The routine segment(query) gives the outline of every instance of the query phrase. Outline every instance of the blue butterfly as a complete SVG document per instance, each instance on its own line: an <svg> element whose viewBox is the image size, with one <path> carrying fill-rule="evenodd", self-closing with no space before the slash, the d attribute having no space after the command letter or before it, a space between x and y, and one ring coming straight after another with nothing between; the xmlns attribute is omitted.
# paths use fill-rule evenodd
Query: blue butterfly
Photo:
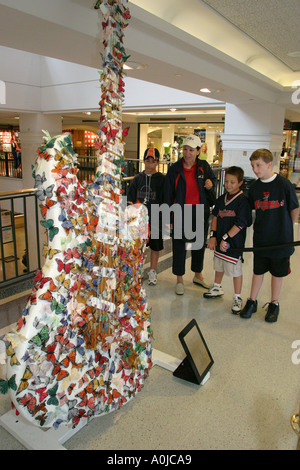
<svg viewBox="0 0 300 470"><path fill-rule="evenodd" d="M73 226L71 221L67 219L66 214L64 210L62 210L62 212L60 216L58 217L59 221L63 222L62 223L62 226L66 229L71 229Z"/></svg>
<svg viewBox="0 0 300 470"><path fill-rule="evenodd" d="M53 195L53 192L54 184L49 186L45 189L41 189L36 192L36 194L39 200L42 201L43 201L47 198L51 199Z"/></svg>
<svg viewBox="0 0 300 470"><path fill-rule="evenodd" d="M40 186L46 181L45 172L44 173L43 171L42 176L38 174L35 177L35 187L39 187Z"/></svg>

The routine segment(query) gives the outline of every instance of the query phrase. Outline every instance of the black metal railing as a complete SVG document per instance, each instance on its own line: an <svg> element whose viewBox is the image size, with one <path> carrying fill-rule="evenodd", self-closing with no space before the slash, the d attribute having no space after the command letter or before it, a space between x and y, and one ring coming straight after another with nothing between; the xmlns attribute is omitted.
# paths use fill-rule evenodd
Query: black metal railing
<svg viewBox="0 0 300 470"><path fill-rule="evenodd" d="M12 192L0 193L0 287L4 287L24 279L31 277L38 267L40 269L40 251L39 228L39 211L34 189Z"/></svg>
<svg viewBox="0 0 300 470"><path fill-rule="evenodd" d="M41 263L40 248L39 225L39 212L38 203L35 193L36 189L30 189L13 192L0 193L0 288L14 283L18 283L28 277L32 276ZM92 155L78 155L79 171L78 176L80 180L89 180L94 173L97 165L96 157ZM130 173L122 178L122 184L123 194L127 196L129 187L135 175L143 169L143 162L137 159L131 159L126 161L129 165L125 174ZM224 191L224 186L225 168L213 168L217 181L216 193L219 197ZM170 162L161 162L159 170L166 174Z"/></svg>

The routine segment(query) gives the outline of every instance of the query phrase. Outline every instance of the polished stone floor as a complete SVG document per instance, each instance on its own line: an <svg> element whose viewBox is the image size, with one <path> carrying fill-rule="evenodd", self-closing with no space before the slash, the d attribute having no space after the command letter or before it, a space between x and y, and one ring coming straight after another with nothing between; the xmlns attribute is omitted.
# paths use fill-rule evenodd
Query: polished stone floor
<svg viewBox="0 0 300 470"><path fill-rule="evenodd" d="M291 259L292 273L284 281L280 299L280 315L277 323L269 324L264 321L265 311L262 306L270 300L270 278L267 274L258 299L258 312L248 321L230 313L233 289L231 279L224 278L223 286L225 293L224 297L215 300L203 298L204 289L193 284L188 259L185 280L185 294L179 297L174 293L175 280L170 267L171 257L167 241L166 250L162 253L157 285L149 287L145 281L148 300L152 310L153 348L182 360L185 356L177 335L192 319L196 320L214 360L208 381L200 386L174 377L172 373L157 365L152 369L143 389L131 402L118 411L96 418L64 444L68 450L203 450L296 450L298 438L290 425L291 416L299 411L300 395L300 365L293 361L293 343L300 340L300 305L299 300L300 246ZM0 305L1 336L19 316L26 300L22 297ZM252 253L246 253L243 267L244 277L242 296L245 301L249 293L252 273ZM0 449L18 450L25 448L12 436L0 426ZM204 275L207 281L212 282L214 274L212 266L213 254L206 250ZM10 409L8 396L0 396L0 416ZM298 223L295 228L295 239L300 240Z"/></svg>

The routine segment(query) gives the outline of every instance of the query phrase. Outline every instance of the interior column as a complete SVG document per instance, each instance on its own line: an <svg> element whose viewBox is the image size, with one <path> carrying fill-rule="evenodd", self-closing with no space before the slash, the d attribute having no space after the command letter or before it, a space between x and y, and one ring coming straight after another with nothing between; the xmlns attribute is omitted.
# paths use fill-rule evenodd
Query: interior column
<svg viewBox="0 0 300 470"><path fill-rule="evenodd" d="M274 171L279 172L280 156L283 140L283 132L285 111L283 107L268 103L248 103L241 105L226 104L225 125L223 135L221 133L223 153L222 167L228 167L234 165L242 167L246 177L254 177L249 159L253 151L262 148L268 149L273 153L274 159Z"/></svg>
<svg viewBox="0 0 300 470"><path fill-rule="evenodd" d="M35 163L38 148L44 143L42 130L48 131L51 136L62 134L62 123L60 115L50 115L39 113L25 113L20 115L19 126L20 124L20 137L22 162L23 189L30 189L34 187L34 179L32 175L32 167ZM30 203L27 203L27 222L28 244L28 253L29 267L30 271L37 269L38 265L36 242L36 235L35 212L33 198L29 198ZM45 241L45 230L39 223L40 247L40 253L42 253L42 248ZM43 258L41 254L41 266L43 263Z"/></svg>

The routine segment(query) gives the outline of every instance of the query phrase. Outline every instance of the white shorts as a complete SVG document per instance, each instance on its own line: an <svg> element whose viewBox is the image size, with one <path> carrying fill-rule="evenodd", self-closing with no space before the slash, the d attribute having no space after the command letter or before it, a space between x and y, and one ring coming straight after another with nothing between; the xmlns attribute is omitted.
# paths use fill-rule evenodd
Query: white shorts
<svg viewBox="0 0 300 470"><path fill-rule="evenodd" d="M240 258L236 264L231 263L227 261L223 260L216 256L214 256L214 270L218 272L224 272L225 275L232 277L238 277L242 275L242 261Z"/></svg>

